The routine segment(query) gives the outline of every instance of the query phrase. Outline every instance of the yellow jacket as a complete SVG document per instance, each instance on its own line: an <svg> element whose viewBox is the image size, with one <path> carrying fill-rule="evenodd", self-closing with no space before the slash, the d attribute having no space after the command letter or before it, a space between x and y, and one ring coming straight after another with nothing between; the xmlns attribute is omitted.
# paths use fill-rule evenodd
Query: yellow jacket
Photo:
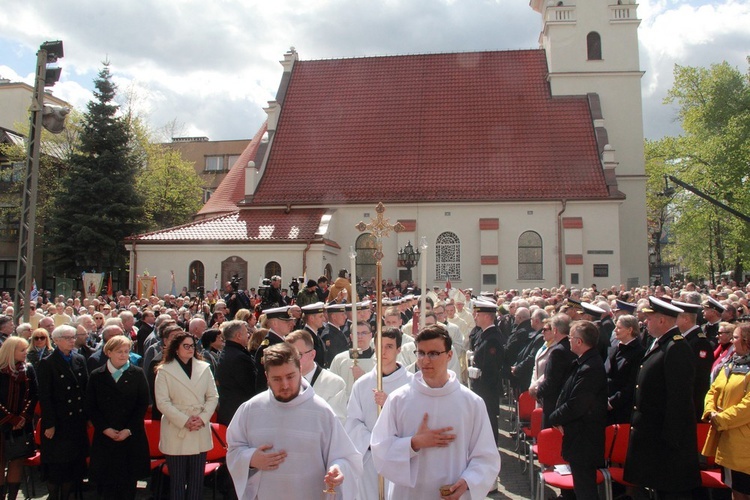
<svg viewBox="0 0 750 500"><path fill-rule="evenodd" d="M750 474L750 394L748 390L750 383L750 374L747 370L748 365L739 365L735 368L732 363L730 372L727 377L727 370L723 367L707 393L705 401L704 420L709 420L712 412L717 412L714 425L711 426L702 454L706 456L715 456L716 463L730 469ZM744 367L744 373L737 373Z"/></svg>

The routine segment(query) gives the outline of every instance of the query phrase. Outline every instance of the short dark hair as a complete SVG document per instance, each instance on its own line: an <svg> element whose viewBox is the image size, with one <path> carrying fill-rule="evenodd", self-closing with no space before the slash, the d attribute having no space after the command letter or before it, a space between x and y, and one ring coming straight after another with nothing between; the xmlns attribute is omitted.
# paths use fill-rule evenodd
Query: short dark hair
<svg viewBox="0 0 750 500"><path fill-rule="evenodd" d="M372 333L372 326L369 322L363 321L358 321L357 323L357 327L361 325L367 327L371 335ZM350 333L351 336L355 331L356 333L356 327L355 330L351 332Z"/></svg>
<svg viewBox="0 0 750 500"><path fill-rule="evenodd" d="M571 337L574 333L578 333L579 336L584 344L588 347L593 347L597 346L599 335L599 331L595 324L589 321L583 320L578 320L570 324L570 331Z"/></svg>
<svg viewBox="0 0 750 500"><path fill-rule="evenodd" d="M424 328L418 333L415 339L415 343L417 347L420 342L436 339L442 339L444 342L446 352L452 349L452 340L445 327L436 323L435 325L431 325Z"/></svg>
<svg viewBox="0 0 750 500"><path fill-rule="evenodd" d="M298 369L300 368L300 357L298 351L290 344L286 342L282 342L268 347L263 351L263 363L264 369L267 373L270 366L281 366L288 363L293 362Z"/></svg>
<svg viewBox="0 0 750 500"><path fill-rule="evenodd" d="M204 332L200 340L202 345L204 349L209 349L211 344L213 344L221 333L220 329L212 328L204 331Z"/></svg>
<svg viewBox="0 0 750 500"><path fill-rule="evenodd" d="M402 333L400 329L393 327L389 327L391 328L387 328L381 332L381 337L386 338L395 339L397 347L400 348L402 345L402 341L403 337Z"/></svg>

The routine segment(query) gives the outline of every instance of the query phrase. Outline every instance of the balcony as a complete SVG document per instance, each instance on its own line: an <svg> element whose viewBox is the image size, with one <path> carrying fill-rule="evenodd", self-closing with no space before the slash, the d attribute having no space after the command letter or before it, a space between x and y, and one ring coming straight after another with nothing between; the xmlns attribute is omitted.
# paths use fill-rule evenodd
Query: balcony
<svg viewBox="0 0 750 500"><path fill-rule="evenodd" d="M575 6L547 6L545 13L547 23L576 23L576 17Z"/></svg>
<svg viewBox="0 0 750 500"><path fill-rule="evenodd" d="M637 14L637 4L618 4L618 5L609 5L610 15L610 22L629 22L638 21Z"/></svg>

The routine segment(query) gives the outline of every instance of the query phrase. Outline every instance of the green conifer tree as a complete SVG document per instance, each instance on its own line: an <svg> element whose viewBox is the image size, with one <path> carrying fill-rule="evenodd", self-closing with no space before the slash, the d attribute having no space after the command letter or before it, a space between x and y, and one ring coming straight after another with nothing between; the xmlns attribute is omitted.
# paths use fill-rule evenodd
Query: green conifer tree
<svg viewBox="0 0 750 500"><path fill-rule="evenodd" d="M105 62L95 82L94 100L89 102L80 136L79 149L72 155L70 168L51 210L48 255L53 264L57 275L77 276L82 271L106 272L124 268L127 256L123 243L124 238L144 229L144 199L134 187L138 166L131 147L130 132L125 121L118 114L118 106L114 101L116 90L109 68L109 63Z"/></svg>

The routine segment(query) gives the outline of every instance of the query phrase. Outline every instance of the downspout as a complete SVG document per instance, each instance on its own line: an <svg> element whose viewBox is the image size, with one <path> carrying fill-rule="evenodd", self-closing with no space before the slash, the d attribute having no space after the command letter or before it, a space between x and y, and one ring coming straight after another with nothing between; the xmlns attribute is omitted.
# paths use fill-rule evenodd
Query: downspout
<svg viewBox="0 0 750 500"><path fill-rule="evenodd" d="M558 212L557 216L558 232L557 236L558 250L558 286L564 284L564 259L563 238L563 234L562 215L566 210L567 199L561 199L562 209Z"/></svg>
<svg viewBox="0 0 750 500"><path fill-rule="evenodd" d="M130 265L131 270L130 274L131 286L131 292L134 292L130 295L133 295L137 289L137 285L135 276L138 274L136 273L137 267L137 253L136 248L137 238L134 238L132 247L131 252L131 267Z"/></svg>

